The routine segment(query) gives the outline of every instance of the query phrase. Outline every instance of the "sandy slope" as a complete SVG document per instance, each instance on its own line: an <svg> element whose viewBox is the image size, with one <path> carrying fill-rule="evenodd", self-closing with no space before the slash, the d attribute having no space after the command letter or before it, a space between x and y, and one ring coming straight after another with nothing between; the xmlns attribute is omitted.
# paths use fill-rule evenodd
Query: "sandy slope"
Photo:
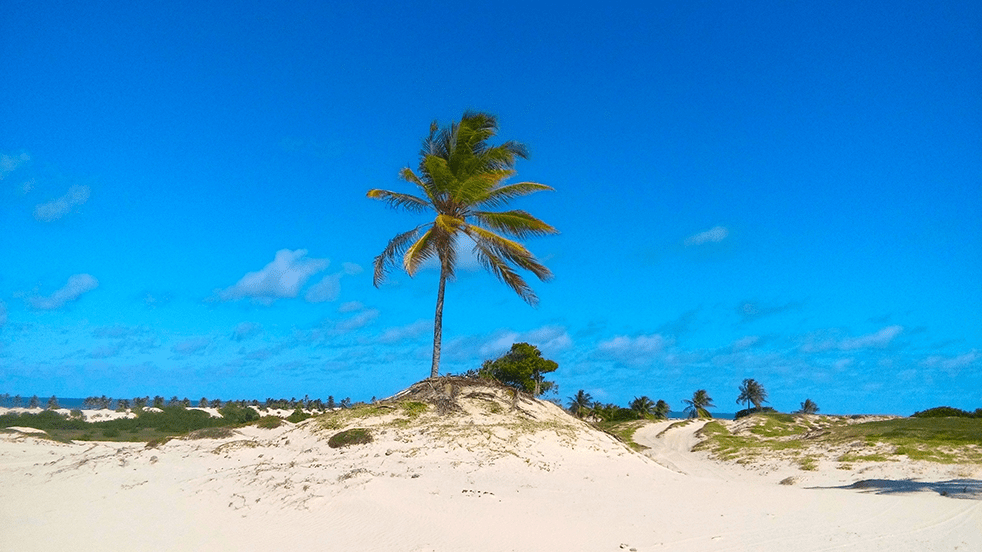
<svg viewBox="0 0 982 552"><path fill-rule="evenodd" d="M982 500L955 500L932 492L882 494L839 489L815 489L778 485L759 473L747 476L687 451L694 439L694 425L656 437L664 427L655 423L635 435L654 444L650 457L633 452L546 402L518 401L515 405L499 390L481 391L468 399L466 389L456 397L464 412L439 417L433 408L414 421L397 406L369 417L308 421L271 430L248 427L225 439L173 440L152 450L133 443L62 444L15 432L0 435L0 550L84 549L99 545L158 550L255 550L299 546L319 550L489 551L494 550L872 550L982 550ZM327 446L328 437L346 427L369 427L375 438L373 443L337 449Z"/></svg>

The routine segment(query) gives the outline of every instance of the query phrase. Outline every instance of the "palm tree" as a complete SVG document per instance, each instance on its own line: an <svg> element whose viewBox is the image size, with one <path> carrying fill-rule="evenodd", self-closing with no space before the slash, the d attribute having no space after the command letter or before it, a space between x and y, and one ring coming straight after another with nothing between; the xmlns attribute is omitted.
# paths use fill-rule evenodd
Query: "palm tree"
<svg viewBox="0 0 982 552"><path fill-rule="evenodd" d="M816 414L819 410L819 406L810 399L806 399L805 401L801 403L801 408L798 413L807 414Z"/></svg>
<svg viewBox="0 0 982 552"><path fill-rule="evenodd" d="M670 407L666 401L659 399L655 405L653 412L654 417L659 419L663 419L667 418L670 412Z"/></svg>
<svg viewBox="0 0 982 552"><path fill-rule="evenodd" d="M582 418L590 409L592 400L592 396L581 389L574 396L568 397L569 402L568 411L579 418Z"/></svg>
<svg viewBox="0 0 982 552"><path fill-rule="evenodd" d="M538 298L514 268L527 269L544 282L553 276L523 245L512 239L557 233L555 228L521 210L491 212L483 209L498 207L517 197L553 188L529 181L506 185L503 181L515 174L514 168L516 157L527 158L525 145L510 140L494 147L486 142L497 134L498 126L496 116L466 111L460 121L442 129L432 122L429 137L424 140L417 173L407 167L400 172L400 178L417 186L420 196L378 189L369 190L368 197L381 200L393 207L419 213L427 212L435 216L433 221L396 235L374 260L374 285L379 287L400 255L402 267L411 278L427 260L437 259L440 270L434 326L434 339L431 378L438 375L442 338L442 319L445 284L455 276L458 243L462 235L474 242L473 251L481 265L510 287L524 300L534 307Z"/></svg>
<svg viewBox="0 0 982 552"><path fill-rule="evenodd" d="M682 401L687 405L684 411L688 413L690 418L706 417L713 418L707 409L715 406L705 389L700 389L695 391L691 399L686 399Z"/></svg>
<svg viewBox="0 0 982 552"><path fill-rule="evenodd" d="M761 384L752 378L742 380L743 381L739 388L740 394L737 399L737 404L746 403L749 411L751 402L757 410L761 407L762 403L766 402L767 393Z"/></svg>
<svg viewBox="0 0 982 552"><path fill-rule="evenodd" d="M649 418L652 417L655 404L651 399L646 396L636 397L630 405L630 409L636 414L639 419Z"/></svg>

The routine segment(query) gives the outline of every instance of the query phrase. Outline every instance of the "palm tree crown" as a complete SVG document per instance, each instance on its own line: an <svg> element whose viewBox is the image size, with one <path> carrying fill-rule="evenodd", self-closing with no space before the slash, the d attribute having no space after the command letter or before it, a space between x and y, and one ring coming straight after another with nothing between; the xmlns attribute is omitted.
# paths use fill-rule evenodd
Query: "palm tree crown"
<svg viewBox="0 0 982 552"><path fill-rule="evenodd" d="M761 407L762 403L766 402L767 393L761 384L752 378L742 380L743 381L739 388L740 394L737 399L737 404L746 403L748 408L751 403L758 409Z"/></svg>
<svg viewBox="0 0 982 552"><path fill-rule="evenodd" d="M691 399L686 399L682 401L687 405L684 411L688 413L690 418L705 417L712 417L707 409L716 406L712 403L712 399L704 389L700 389L695 391Z"/></svg>
<svg viewBox="0 0 982 552"><path fill-rule="evenodd" d="M513 175L516 158L528 158L526 146L510 140L494 147L486 142L497 134L498 126L495 116L483 113L466 112L460 121L442 129L434 122L420 152L420 162L416 172L407 167L401 170L400 177L418 188L420 196L379 189L371 189L366 195L407 211L432 214L435 219L393 237L374 263L374 284L379 287L399 256L404 270L412 277L427 260L435 259L441 268L434 325L434 342L431 378L438 375L442 330L442 316L445 282L455 276L458 240L464 235L474 243L473 252L481 265L510 287L529 304L534 305L539 301L531 288L517 272L516 267L530 271L543 282L553 275L524 246L514 239L557 233L555 228L521 210L491 211L514 198L553 188L533 182L505 184L505 180Z"/></svg>
<svg viewBox="0 0 982 552"><path fill-rule="evenodd" d="M801 403L801 408L798 413L809 414L816 414L819 410L817 404L810 399L806 399L805 401Z"/></svg>
<svg viewBox="0 0 982 552"><path fill-rule="evenodd" d="M650 398L646 396L637 397L630 403L630 408L637 416L640 419L648 418L653 416L655 404Z"/></svg>
<svg viewBox="0 0 982 552"><path fill-rule="evenodd" d="M592 401L592 396L588 393L581 389L574 396L568 397L569 402L568 411L580 418L590 410Z"/></svg>

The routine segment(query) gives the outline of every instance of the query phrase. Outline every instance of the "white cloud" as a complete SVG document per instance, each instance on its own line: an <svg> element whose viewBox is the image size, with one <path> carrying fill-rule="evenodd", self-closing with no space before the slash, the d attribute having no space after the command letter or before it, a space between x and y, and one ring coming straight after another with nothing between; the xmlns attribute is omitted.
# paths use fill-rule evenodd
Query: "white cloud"
<svg viewBox="0 0 982 552"><path fill-rule="evenodd" d="M335 326L335 330L339 332L347 332L362 328L370 324L379 316L380 312L374 309L369 309L360 312L348 319L338 322Z"/></svg>
<svg viewBox="0 0 982 552"><path fill-rule="evenodd" d="M340 281L342 277L360 274L363 270L362 267L354 263L346 262L342 264L342 271L338 273L325 276L322 280L308 289L304 296L305 300L312 303L334 301L340 296Z"/></svg>
<svg viewBox="0 0 982 552"><path fill-rule="evenodd" d="M342 263L344 275L357 275L363 272L363 268L358 264L347 262Z"/></svg>
<svg viewBox="0 0 982 552"><path fill-rule="evenodd" d="M304 296L305 300L312 303L317 303L337 300L340 293L340 280L344 273L336 273L338 274L329 275L325 277L319 282L308 289Z"/></svg>
<svg viewBox="0 0 982 552"><path fill-rule="evenodd" d="M357 301L352 301L341 304L338 309L338 313L344 313L355 312L364 309L365 307L363 304Z"/></svg>
<svg viewBox="0 0 982 552"><path fill-rule="evenodd" d="M970 366L982 357L982 355L977 350L973 350L967 353L953 357L933 356L928 358L923 362L926 366L939 367L953 376L961 369Z"/></svg>
<svg viewBox="0 0 982 552"><path fill-rule="evenodd" d="M709 242L719 242L726 238L729 232L728 229L722 226L716 226L714 228L698 233L687 238L683 242L685 246L690 246L703 244Z"/></svg>
<svg viewBox="0 0 982 552"><path fill-rule="evenodd" d="M545 326L540 328L526 332L503 331L496 334L479 348L479 354L483 357L497 357L510 350L511 346L515 343L524 342L536 346L546 357L568 349L572 346L572 341L565 328L557 326Z"/></svg>
<svg viewBox="0 0 982 552"><path fill-rule="evenodd" d="M90 198L90 188L86 186L73 185L65 195L50 202L37 205L34 211L34 215L37 220L43 222L51 222L60 219L69 213L72 209L85 203Z"/></svg>
<svg viewBox="0 0 982 552"><path fill-rule="evenodd" d="M617 336L601 343L597 346L596 353L602 358L632 364L647 364L656 356L662 354L667 346L671 345L671 341L659 334L652 334L635 337Z"/></svg>
<svg viewBox="0 0 982 552"><path fill-rule="evenodd" d="M246 298L252 298L268 306L278 299L296 297L300 289L312 275L325 270L330 262L326 259L306 259L307 250L298 250L292 251L284 249L277 252L273 261L259 271L247 273L234 285L217 293L220 300L231 301Z"/></svg>
<svg viewBox="0 0 982 552"><path fill-rule="evenodd" d="M211 344L211 340L207 338L193 338L177 343L172 347L172 351L177 354L184 356L194 354L200 354L204 352L207 347Z"/></svg>
<svg viewBox="0 0 982 552"><path fill-rule="evenodd" d="M81 295L98 287L98 281L92 276L88 274L77 274L71 276L65 286L46 297L37 297L29 298L28 301L33 308L43 310L54 310L63 307L66 303L77 300Z"/></svg>
<svg viewBox="0 0 982 552"><path fill-rule="evenodd" d="M850 350L870 348L883 348L889 345L892 340L903 331L903 327L898 325L893 325L884 328L875 333L857 337L844 339L839 344L839 348L843 350Z"/></svg>
<svg viewBox="0 0 982 552"><path fill-rule="evenodd" d="M420 320L408 325L386 329L379 337L378 341L384 343L393 343L410 340L414 340L419 337L428 333L433 328L433 322L426 320Z"/></svg>
<svg viewBox="0 0 982 552"><path fill-rule="evenodd" d="M21 165L29 161L31 157L26 153L22 153L17 155L0 154L0 180L2 180L9 174L15 170Z"/></svg>

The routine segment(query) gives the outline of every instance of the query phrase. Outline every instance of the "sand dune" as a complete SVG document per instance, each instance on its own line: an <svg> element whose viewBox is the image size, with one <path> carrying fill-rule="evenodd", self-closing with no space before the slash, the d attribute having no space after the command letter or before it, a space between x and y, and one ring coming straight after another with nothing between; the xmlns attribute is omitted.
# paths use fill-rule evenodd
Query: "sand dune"
<svg viewBox="0 0 982 552"><path fill-rule="evenodd" d="M549 403L514 398L499 388L457 386L446 390L453 400L440 402L437 387L427 410L397 404L309 420L271 430L246 427L223 439L172 440L154 449L139 443L58 443L23 432L0 433L0 550L28 551L109 546L178 550L257 550L298 546L317 550L482 551L513 550L919 550L982 550L982 501L944 497L933 487L890 489L890 476L861 489L818 489L776 484L782 473L763 473L723 464L688 450L697 438L695 424L667 431L668 423L650 424L634 436L652 448L640 455ZM331 449L329 437L351 427L368 428L374 439L371 443ZM441 416L437 409L453 404L460 410ZM850 483L848 474L839 473L831 483Z"/></svg>

